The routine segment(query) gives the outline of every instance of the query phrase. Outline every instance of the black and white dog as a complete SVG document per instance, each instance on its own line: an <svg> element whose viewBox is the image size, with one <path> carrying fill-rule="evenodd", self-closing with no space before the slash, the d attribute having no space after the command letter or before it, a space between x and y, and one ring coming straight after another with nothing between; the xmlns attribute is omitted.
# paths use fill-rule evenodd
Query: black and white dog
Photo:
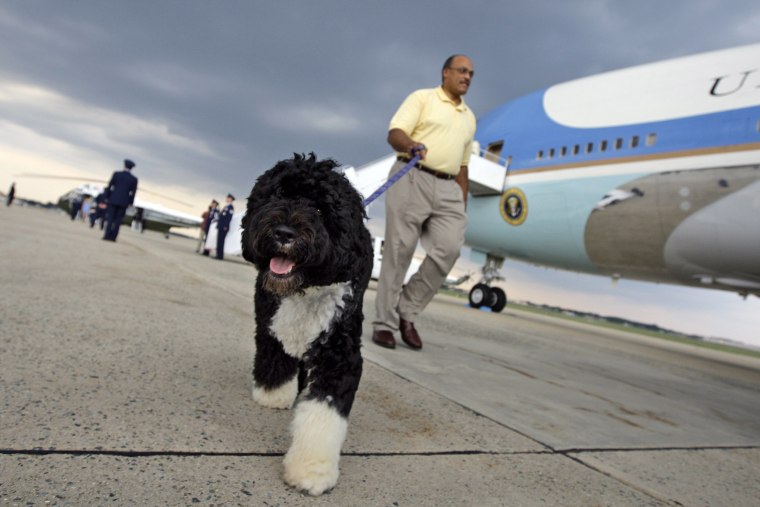
<svg viewBox="0 0 760 507"><path fill-rule="evenodd" d="M363 223L366 216L361 197L332 160L317 161L312 154L281 161L258 179L248 199L246 214L242 222L242 248L244 258L254 264L258 271L254 301L256 322L253 397L260 405L275 408L296 407L291 429L292 443L284 459L284 478L288 484L316 496L335 486L339 475L338 462L347 429L347 421L362 372L361 344L363 296L370 278L373 256L370 234Z"/></svg>

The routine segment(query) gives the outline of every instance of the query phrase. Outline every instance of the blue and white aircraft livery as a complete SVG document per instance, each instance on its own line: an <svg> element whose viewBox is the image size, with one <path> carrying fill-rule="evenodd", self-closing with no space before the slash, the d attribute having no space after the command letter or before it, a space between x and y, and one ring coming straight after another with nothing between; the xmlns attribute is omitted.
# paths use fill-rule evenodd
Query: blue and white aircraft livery
<svg viewBox="0 0 760 507"><path fill-rule="evenodd" d="M483 157L472 156L466 242L485 262L482 280L470 292L470 304L501 310L507 302L503 290L492 286L505 257L581 272L734 291L742 295L760 295L760 43L619 70L563 83L506 103L480 118L475 138L483 149ZM371 170L390 162L390 158L372 164ZM364 168L356 174L361 181Z"/></svg>

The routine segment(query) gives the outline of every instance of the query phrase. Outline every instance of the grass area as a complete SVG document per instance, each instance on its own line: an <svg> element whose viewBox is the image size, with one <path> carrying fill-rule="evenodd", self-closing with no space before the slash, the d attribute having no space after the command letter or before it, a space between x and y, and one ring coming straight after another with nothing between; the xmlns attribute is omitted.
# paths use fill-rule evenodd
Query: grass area
<svg viewBox="0 0 760 507"><path fill-rule="evenodd" d="M560 312L549 310L542 308L518 303L510 302L507 308L515 308L530 312L554 317L576 322L580 322L597 326L652 337L663 339L674 342L685 344L747 356L751 357L760 358L760 351L753 350L727 344L695 339L690 337L672 332L658 332L624 325L588 317L567 315Z"/></svg>
<svg viewBox="0 0 760 507"><path fill-rule="evenodd" d="M694 346L756 358L760 358L760 351L727 344L695 339L675 332L658 332L624 325L583 316L567 315L561 312L510 301L506 309L513 308L533 313L597 326L609 329L617 330ZM467 300L469 296L458 291L442 288L439 292L455 297Z"/></svg>

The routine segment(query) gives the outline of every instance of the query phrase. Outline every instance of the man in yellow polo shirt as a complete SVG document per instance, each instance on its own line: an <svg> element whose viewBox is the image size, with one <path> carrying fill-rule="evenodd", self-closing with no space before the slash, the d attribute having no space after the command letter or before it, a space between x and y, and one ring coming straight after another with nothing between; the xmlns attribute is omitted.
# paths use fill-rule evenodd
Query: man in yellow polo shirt
<svg viewBox="0 0 760 507"><path fill-rule="evenodd" d="M413 349L422 349L422 342L414 324L416 318L430 302L458 258L464 239L470 151L476 125L475 117L462 98L468 91L474 72L472 61L464 55L455 55L446 60L442 69L442 86L435 88L417 90L407 97L389 123L388 142L397 153L398 159L391 169L390 176L401 170L416 153L421 156L421 161L386 192L386 225L381 269L377 289L373 341L382 347L395 348L394 331L399 330L403 341ZM417 273L402 287L404 279L419 239L424 234L427 254Z"/></svg>

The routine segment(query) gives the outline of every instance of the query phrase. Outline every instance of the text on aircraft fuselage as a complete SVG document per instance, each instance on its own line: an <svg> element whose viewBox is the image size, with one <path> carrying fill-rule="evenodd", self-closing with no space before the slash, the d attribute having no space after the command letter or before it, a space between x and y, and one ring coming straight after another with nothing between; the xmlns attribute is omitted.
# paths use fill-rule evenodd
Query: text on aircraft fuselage
<svg viewBox="0 0 760 507"><path fill-rule="evenodd" d="M715 78L713 85L710 90L710 96L721 97L731 95L743 89L751 88L755 82L759 82L754 87L755 90L760 89L760 74L757 74L757 69L752 69L739 74L738 84L732 89L726 90L721 87L721 82L727 79L731 80L725 84L725 88L734 83L736 76L723 76ZM749 84L747 82L749 75L755 73Z"/></svg>

